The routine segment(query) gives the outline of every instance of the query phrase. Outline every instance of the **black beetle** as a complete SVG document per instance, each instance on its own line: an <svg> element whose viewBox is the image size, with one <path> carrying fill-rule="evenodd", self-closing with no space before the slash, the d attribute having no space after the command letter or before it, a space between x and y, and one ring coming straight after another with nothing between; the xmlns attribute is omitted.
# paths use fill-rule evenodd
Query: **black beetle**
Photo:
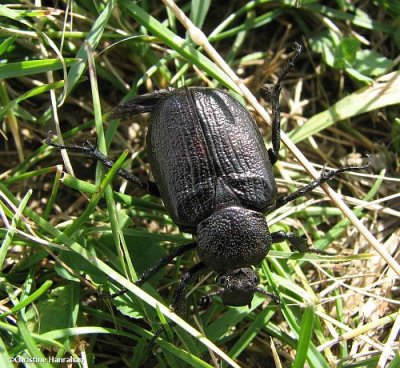
<svg viewBox="0 0 400 368"><path fill-rule="evenodd" d="M227 93L218 89L195 87L163 90L137 97L117 109L115 115L122 116L151 112L147 137L147 151L155 182L144 181L124 170L120 169L117 173L151 194L161 197L173 220L182 231L190 233L197 237L197 241L178 248L142 275L136 284L141 285L160 269L178 256L189 250L196 249L201 261L184 274L176 291L173 305L178 313L182 314L185 288L194 275L209 270L217 271L219 290L209 295L220 295L225 304L235 306L250 305L255 292L275 296L258 287L259 279L251 267L260 263L266 256L272 244L286 240L297 250L303 252L308 251L305 241L293 234L281 231L270 233L264 215L303 195L338 174L350 170L359 170L366 167L347 167L325 172L319 178L293 193L278 198L272 167L277 160L280 144L280 121L279 98L282 80L301 52L301 45L296 45L295 55L282 72L273 88L267 90L273 109L272 148L267 151L264 142L254 121L247 110L234 98ZM85 153L111 167L113 163L90 143L84 146L60 145L47 138L47 144L63 149Z"/></svg>

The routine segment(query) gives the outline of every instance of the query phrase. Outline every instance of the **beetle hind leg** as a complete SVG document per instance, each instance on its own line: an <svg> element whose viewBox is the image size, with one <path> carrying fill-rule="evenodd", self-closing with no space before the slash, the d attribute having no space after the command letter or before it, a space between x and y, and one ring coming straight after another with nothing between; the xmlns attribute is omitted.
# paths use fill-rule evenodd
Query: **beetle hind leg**
<svg viewBox="0 0 400 368"><path fill-rule="evenodd" d="M279 99L281 88L280 83L274 85L274 87L270 89L268 88L264 89L266 90L269 97L272 109L272 114L273 118L272 125L272 148L268 148L268 154L271 165L274 165L278 160L280 145L281 138L280 135L280 110Z"/></svg>
<svg viewBox="0 0 400 368"><path fill-rule="evenodd" d="M272 148L268 149L269 160L273 166L276 163L278 159L281 138L280 137L280 110L279 99L283 80L291 69L294 66L302 51L302 47L299 43L295 43L295 54L293 58L287 63L283 70L279 73L277 81L271 88L265 88L265 91L269 98L272 108Z"/></svg>
<svg viewBox="0 0 400 368"><path fill-rule="evenodd" d="M113 166L114 162L98 150L98 148L92 143L88 141L83 145L79 146L74 144L70 145L60 144L56 143L48 137L44 142L48 145L60 149L65 149L71 152L75 152L84 154L103 163L103 165L110 169ZM143 190L152 195L160 198L160 193L156 183L148 180L143 180L124 169L118 169L116 174L123 178L124 178Z"/></svg>

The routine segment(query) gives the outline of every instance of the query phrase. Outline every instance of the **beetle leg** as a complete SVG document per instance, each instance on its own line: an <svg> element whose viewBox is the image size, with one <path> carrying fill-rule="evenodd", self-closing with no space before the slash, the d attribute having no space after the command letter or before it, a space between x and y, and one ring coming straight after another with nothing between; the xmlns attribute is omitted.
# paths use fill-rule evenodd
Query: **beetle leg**
<svg viewBox="0 0 400 368"><path fill-rule="evenodd" d="M205 309L209 307L212 302L212 297L216 296L220 296L223 292L223 289L218 289L218 290L207 294L201 297L198 302L198 306L203 309ZM269 292L265 290L260 287L255 288L255 290L259 293L264 294L262 295L268 296L274 300L276 304L280 304L280 300L278 296L275 293Z"/></svg>
<svg viewBox="0 0 400 368"><path fill-rule="evenodd" d="M172 262L173 259L184 254L184 253L197 247L197 242L185 244L177 248L166 256L161 259L155 264L145 271L142 274L134 283L137 286L141 286L160 270L168 264ZM113 298L124 294L127 290L126 288L122 288L121 290L117 292L110 295L105 293L105 296Z"/></svg>
<svg viewBox="0 0 400 368"><path fill-rule="evenodd" d="M304 253L308 251L308 248L306 239L299 237L292 233L290 232L279 231L271 233L272 243L279 243L284 241L287 240L294 249L301 253Z"/></svg>
<svg viewBox="0 0 400 368"><path fill-rule="evenodd" d="M269 292L260 287L257 287L256 290L257 292L266 296L269 296L277 305L281 304L281 300L280 300L279 296L272 292Z"/></svg>
<svg viewBox="0 0 400 368"><path fill-rule="evenodd" d="M88 141L83 146L75 145L76 144L70 145L59 144L48 138L45 141L46 144L55 147L59 149L64 149L68 150L72 152L82 153L103 163L106 167L110 168L113 166L114 162L98 150L98 149L95 145ZM160 197L160 193L156 183L148 180L143 180L124 169L118 169L116 174L124 178L153 196Z"/></svg>
<svg viewBox="0 0 400 368"><path fill-rule="evenodd" d="M278 161L278 157L280 146L280 140L281 142L280 133L280 111L279 98L281 87L281 85L275 85L271 90L267 89L271 104L272 108L273 121L272 122L272 148L268 148L268 155L272 166Z"/></svg>
<svg viewBox="0 0 400 368"><path fill-rule="evenodd" d="M178 315L183 318L185 317L185 305L184 301L185 297L185 290L192 278L198 274L205 272L207 266L202 262L200 262L195 265L191 267L188 271L184 273L175 292L173 302L171 307L175 312ZM149 342L149 346L152 347L159 336L165 331L165 327L161 327L160 329L156 331L154 335ZM176 323L172 321L168 323L170 327L175 327Z"/></svg>
<svg viewBox="0 0 400 368"><path fill-rule="evenodd" d="M185 314L184 302L185 296L185 291L192 278L198 274L203 273L207 270L207 266L203 262L199 262L184 273L175 291L172 307L179 316L184 316Z"/></svg>
<svg viewBox="0 0 400 368"><path fill-rule="evenodd" d="M342 173L355 170L357 171L365 169L369 167L370 163L369 162L365 165L361 166L352 166L344 167L328 171L323 171L320 177L314 180L302 188L301 188L294 192L284 196L277 198L276 202L272 207L268 209L268 213L273 211L302 196L303 196L317 187L321 185L321 184L330 180L336 176Z"/></svg>
<svg viewBox="0 0 400 368"><path fill-rule="evenodd" d="M269 160L273 166L276 163L278 159L281 138L280 137L280 110L279 99L281 90L282 82L285 77L290 70L295 64L301 53L303 48L299 43L295 43L295 54L293 58L287 63L283 70L279 73L277 81L271 88L264 88L270 100L271 105L272 109L272 148L268 149Z"/></svg>
<svg viewBox="0 0 400 368"><path fill-rule="evenodd" d="M181 255L190 250L192 250L197 247L197 243L195 242L193 243L186 244L179 247L163 258L143 273L140 277L135 283L136 286L140 286L146 282L150 278L162 268L168 264L175 258Z"/></svg>
<svg viewBox="0 0 400 368"><path fill-rule="evenodd" d="M307 238L297 236L291 232L277 231L278 232L271 233L272 243L278 243L282 242L286 240L290 243L291 249L297 251L301 253L315 253L325 255L335 255L320 249L310 248L306 239Z"/></svg>
<svg viewBox="0 0 400 368"><path fill-rule="evenodd" d="M138 96L127 102L116 107L111 113L110 118L119 118L129 116L133 116L138 114L147 112L151 112L158 103L173 92L175 88L166 88L168 89L159 90L146 94Z"/></svg>

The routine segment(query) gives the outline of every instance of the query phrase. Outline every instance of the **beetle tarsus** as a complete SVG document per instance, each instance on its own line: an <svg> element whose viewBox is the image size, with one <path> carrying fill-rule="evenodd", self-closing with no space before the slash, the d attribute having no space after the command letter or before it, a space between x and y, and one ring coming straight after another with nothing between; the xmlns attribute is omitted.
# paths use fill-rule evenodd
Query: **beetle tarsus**
<svg viewBox="0 0 400 368"><path fill-rule="evenodd" d="M291 58L282 71L279 73L278 78L277 84L280 85L282 81L286 76L290 70L291 69L293 68L301 54L303 49L303 47L300 43L296 42L294 44L294 54L293 58Z"/></svg>
<svg viewBox="0 0 400 368"><path fill-rule="evenodd" d="M203 262L199 262L184 273L175 292L173 302L171 307L177 315L183 318L185 317L185 309L184 302L186 289L192 279L196 276L204 272L207 268ZM164 266L177 256L181 255L187 251L195 248L198 243L190 243L180 247L170 254L165 257L154 266L144 273L135 283L138 287L148 280L150 276L157 272ZM166 327L162 327L155 332L149 343L150 348L154 347L155 342L160 335L166 331ZM176 322L168 322L169 327L176 327Z"/></svg>

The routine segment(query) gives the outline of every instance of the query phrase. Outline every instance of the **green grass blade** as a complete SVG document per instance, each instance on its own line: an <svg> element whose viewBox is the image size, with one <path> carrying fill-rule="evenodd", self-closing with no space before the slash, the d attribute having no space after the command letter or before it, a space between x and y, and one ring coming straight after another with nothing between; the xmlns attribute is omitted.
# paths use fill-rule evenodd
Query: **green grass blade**
<svg viewBox="0 0 400 368"><path fill-rule="evenodd" d="M395 72L386 75L378 79L372 86L364 87L339 101L327 110L312 117L301 127L296 129L289 135L294 142L297 143L335 124L336 122L357 116L361 114L395 104L400 104L400 72Z"/></svg>
<svg viewBox="0 0 400 368"><path fill-rule="evenodd" d="M31 60L11 63L0 65L0 79L14 78L17 77L28 76L40 73L46 73L44 72L59 70L63 68L63 64L60 60L56 59L46 59L42 60ZM71 66L76 65L77 59L73 58L69 58L64 60L67 66Z"/></svg>

